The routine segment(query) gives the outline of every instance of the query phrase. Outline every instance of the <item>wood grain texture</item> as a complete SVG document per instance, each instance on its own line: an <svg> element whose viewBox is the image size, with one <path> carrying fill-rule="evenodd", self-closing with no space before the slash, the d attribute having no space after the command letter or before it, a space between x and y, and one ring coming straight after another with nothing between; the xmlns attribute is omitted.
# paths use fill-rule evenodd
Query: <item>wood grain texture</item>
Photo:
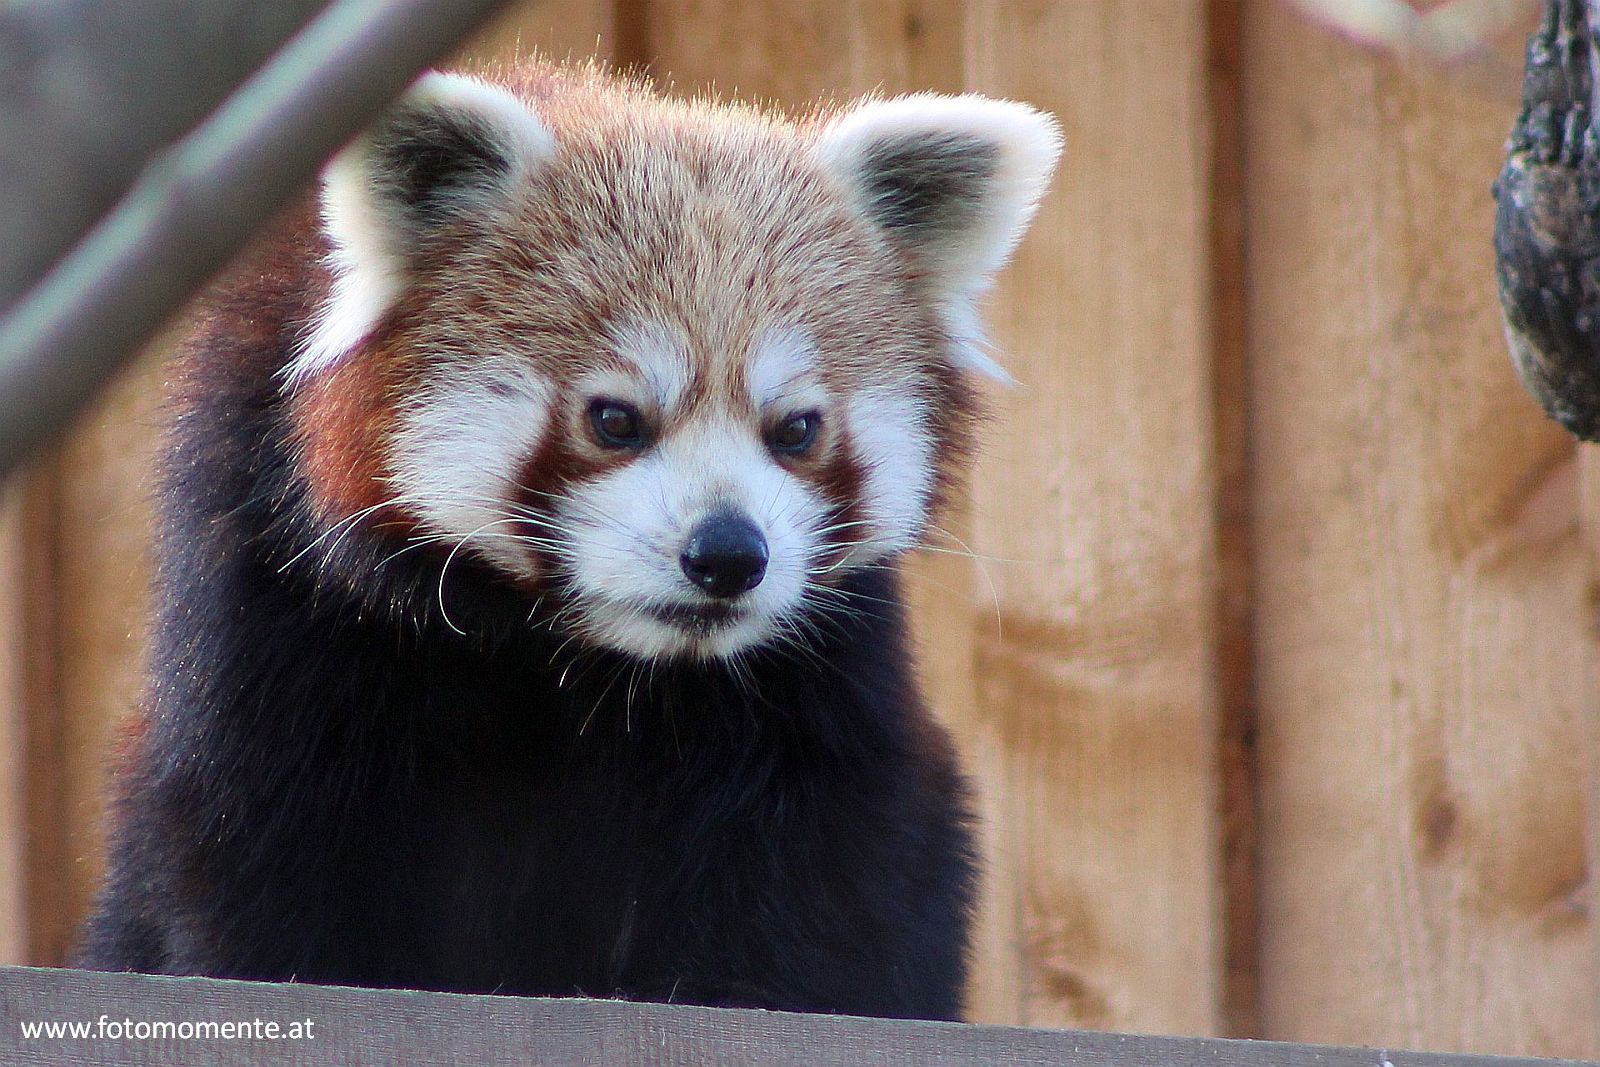
<svg viewBox="0 0 1600 1067"><path fill-rule="evenodd" d="M27 963L27 887L25 875L27 831L25 658L27 654L26 616L23 609L25 585L25 515L20 487L13 484L0 489L0 964Z"/></svg>
<svg viewBox="0 0 1600 1067"><path fill-rule="evenodd" d="M160 423L160 398L164 356L179 334L174 329L158 339L73 428L47 467L54 489L50 619L41 620L37 632L54 647L54 708L60 756L54 784L58 794L57 848L64 858L56 883L36 897L34 959L44 963L62 963L75 941L76 929L98 883L101 868L109 763L119 729L137 707L142 683L148 624L152 480Z"/></svg>
<svg viewBox="0 0 1600 1067"><path fill-rule="evenodd" d="M1584 600L1585 631L1590 643L1583 710L1585 761L1588 771L1587 792L1588 862L1589 877L1583 902L1592 915L1596 905L1595 872L1600 869L1600 448L1579 446L1579 464L1582 534L1587 572ZM1600 976L1600 924L1590 919L1594 972Z"/></svg>
<svg viewBox="0 0 1600 1067"><path fill-rule="evenodd" d="M603 1001L477 996L8 968L0 970L0 1059L43 1056L58 1064L252 1064L267 1056L297 1064L431 1063L589 1065L803 1064L807 1067L1053 1065L1084 1067L1537 1067L1550 1061L1484 1059L1391 1051L885 1020ZM179 1022L312 1023L310 1041L23 1039L21 1022L78 1021L96 1027L104 1014L108 1024Z"/></svg>
<svg viewBox="0 0 1600 1067"><path fill-rule="evenodd" d="M1001 626L985 628L978 646L979 703L1004 752L1007 833L1015 836L1014 911L1025 1024L1207 1034L1221 1026L1220 886L1216 759L1218 716L1214 678L1216 557L1207 178L1209 129L1203 3L1024 3L997 0L971 5L968 86L977 91L1027 100L1057 114L1068 140L1062 173L991 303L995 340L1022 387L1009 394L974 483L976 544L980 551L1016 562L991 568L999 590Z"/></svg>
<svg viewBox="0 0 1600 1067"><path fill-rule="evenodd" d="M58 701L58 650L54 627L57 611L55 591L58 495L52 464L15 476L9 549L15 552L7 616L20 638L11 668L11 698L14 702L13 741L19 745L21 769L14 786L23 803L20 862L11 874L21 887L21 911L16 917L20 928L11 934L23 961L32 963L53 961L64 919L65 888L71 880L71 857L62 834L69 798L63 770L67 759Z"/></svg>
<svg viewBox="0 0 1600 1067"><path fill-rule="evenodd" d="M1215 598L1215 685L1218 703L1218 809L1223 909L1221 928L1223 980L1220 1011L1222 1034L1249 1037L1259 1033L1259 948L1257 762L1258 713L1254 672L1248 349L1244 184L1245 178L1241 36L1243 9L1242 0L1207 0L1206 9L1209 130L1208 222L1210 229L1210 278L1207 314L1210 322L1218 580Z"/></svg>
<svg viewBox="0 0 1600 1067"><path fill-rule="evenodd" d="M1262 1015L1266 1036L1528 1054L1594 1054L1597 993L1586 882L1582 711L1591 702L1573 442L1523 394L1508 364L1494 300L1489 192L1514 105L1396 69L1292 18L1281 3L1249 3L1245 31L1258 663L1262 724Z"/></svg>
<svg viewBox="0 0 1600 1067"><path fill-rule="evenodd" d="M960 91L963 76L964 6L959 0L770 0L757 4L720 0L644 0L643 19L651 73L662 87L683 95L710 90L802 110L820 99L844 100L873 91L892 93L920 89Z"/></svg>
<svg viewBox="0 0 1600 1067"><path fill-rule="evenodd" d="M535 51L558 60L580 62L592 57L629 63L629 58L616 55L618 31L617 7L624 0L522 0L513 4L463 47L455 60L468 63L509 59Z"/></svg>

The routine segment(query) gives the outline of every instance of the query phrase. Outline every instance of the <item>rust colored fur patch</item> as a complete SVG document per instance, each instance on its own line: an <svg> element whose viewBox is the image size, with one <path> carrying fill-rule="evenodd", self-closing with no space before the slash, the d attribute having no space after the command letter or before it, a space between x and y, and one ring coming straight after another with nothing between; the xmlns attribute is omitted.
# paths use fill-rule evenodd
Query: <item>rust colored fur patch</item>
<svg viewBox="0 0 1600 1067"><path fill-rule="evenodd" d="M383 451L385 438L394 423L396 403L403 399L404 387L397 362L380 351L370 350L305 384L297 393L292 410L302 469L320 520L331 523L383 503L391 494Z"/></svg>

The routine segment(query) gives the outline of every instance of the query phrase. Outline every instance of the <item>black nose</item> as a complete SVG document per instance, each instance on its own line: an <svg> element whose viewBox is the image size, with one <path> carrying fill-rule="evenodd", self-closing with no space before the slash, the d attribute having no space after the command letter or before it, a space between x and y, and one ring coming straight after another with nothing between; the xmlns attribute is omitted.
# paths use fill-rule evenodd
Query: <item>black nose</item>
<svg viewBox="0 0 1600 1067"><path fill-rule="evenodd" d="M715 514L701 521L692 531L680 557L682 570L689 580L710 596L722 599L735 597L756 587L762 579L768 562L768 548L762 533L751 520L737 513L725 512Z"/></svg>

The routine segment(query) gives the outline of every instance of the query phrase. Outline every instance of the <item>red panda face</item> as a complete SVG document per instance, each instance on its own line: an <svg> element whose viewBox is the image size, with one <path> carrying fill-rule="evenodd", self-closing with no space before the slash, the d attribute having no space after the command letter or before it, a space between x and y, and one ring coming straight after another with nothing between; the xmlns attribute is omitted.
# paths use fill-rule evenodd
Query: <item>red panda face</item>
<svg viewBox="0 0 1600 1067"><path fill-rule="evenodd" d="M312 495L330 525L363 508L388 509L448 553L469 553L536 597L552 599L556 624L584 642L649 658L726 658L755 647L807 637L831 611L849 610L848 576L896 559L922 538L938 494L963 461L973 404L967 376L994 367L978 352L971 301L1012 247L1047 176L1059 147L1052 123L1018 104L926 97L872 104L805 128L733 108L668 103L608 82L535 68L514 91L459 77L431 75L390 116L329 166L323 210L334 252L334 289L289 373Z"/></svg>

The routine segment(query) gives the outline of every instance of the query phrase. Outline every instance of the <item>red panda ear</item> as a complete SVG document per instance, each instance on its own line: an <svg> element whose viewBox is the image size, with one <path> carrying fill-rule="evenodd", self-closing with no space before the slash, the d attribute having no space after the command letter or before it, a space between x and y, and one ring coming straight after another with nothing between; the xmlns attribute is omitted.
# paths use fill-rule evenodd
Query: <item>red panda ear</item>
<svg viewBox="0 0 1600 1067"><path fill-rule="evenodd" d="M930 296L941 306L956 338L960 360L970 368L1005 380L1006 374L982 352L972 303L1007 260L1026 228L1055 167L1063 143L1058 126L1051 117L1025 104L973 96L916 95L859 104L826 124L817 142L820 159L850 188L861 210L880 228L930 287Z"/></svg>
<svg viewBox="0 0 1600 1067"><path fill-rule="evenodd" d="M322 173L322 222L332 247L333 293L288 373L295 379L332 364L361 340L400 294L414 257L433 232L460 214L494 208L530 171L554 152L553 136L528 105L505 89L462 75L427 73L382 117L333 158Z"/></svg>

